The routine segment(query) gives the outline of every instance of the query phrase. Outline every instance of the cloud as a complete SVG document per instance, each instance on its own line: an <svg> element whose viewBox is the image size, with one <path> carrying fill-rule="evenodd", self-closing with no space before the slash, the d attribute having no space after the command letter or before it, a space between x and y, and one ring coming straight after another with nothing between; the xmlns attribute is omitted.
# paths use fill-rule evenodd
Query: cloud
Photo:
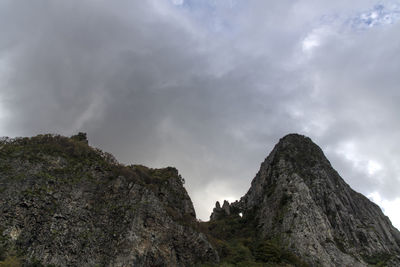
<svg viewBox="0 0 400 267"><path fill-rule="evenodd" d="M58 2L44 1L1 1L0 6L0 80L1 135L23 136L46 132L53 132L69 135L79 131L87 131L91 144L113 153L121 162L140 163L155 167L173 165L181 171L200 218L207 219L216 200L237 199L246 192L260 164L280 137L290 132L306 133L323 148L334 166L355 189L367 195L376 192L386 201L398 201L400 184L397 163L400 159L398 140L400 130L398 114L399 25L396 19L396 6L381 1L382 8L376 19L394 18L388 23L369 23L375 27L354 27L366 22L363 16L373 18L377 1L281 1L275 2L255 1L158 1L154 0L142 1L71 1Z"/></svg>
<svg viewBox="0 0 400 267"><path fill-rule="evenodd" d="M184 0L171 0L174 5L179 5L177 6L182 5L184 4Z"/></svg>

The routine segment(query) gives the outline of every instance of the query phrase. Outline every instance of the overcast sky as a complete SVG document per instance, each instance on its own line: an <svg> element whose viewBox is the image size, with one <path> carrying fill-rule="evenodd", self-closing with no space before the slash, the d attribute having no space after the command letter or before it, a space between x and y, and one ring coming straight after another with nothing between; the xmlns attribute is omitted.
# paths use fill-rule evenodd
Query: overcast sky
<svg viewBox="0 0 400 267"><path fill-rule="evenodd" d="M226 199L233 201L245 194L261 163L282 136L294 132L307 135L322 148L334 167L353 188L377 202L396 226L400 229L400 115L400 1L344 0L329 1L297 0L150 0L146 1L110 0L0 0L0 135L14 137L50 133L69 135L82 131L88 133L90 144L114 154L120 162L142 164L152 167L176 166L186 180L186 187L193 201L199 218L207 220L216 201Z"/></svg>

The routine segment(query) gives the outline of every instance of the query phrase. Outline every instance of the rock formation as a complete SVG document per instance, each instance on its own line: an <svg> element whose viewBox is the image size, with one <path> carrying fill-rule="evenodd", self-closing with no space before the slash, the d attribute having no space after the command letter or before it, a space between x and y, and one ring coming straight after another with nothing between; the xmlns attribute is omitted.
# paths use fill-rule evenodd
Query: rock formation
<svg viewBox="0 0 400 267"><path fill-rule="evenodd" d="M225 217L230 215L230 206L229 202L225 200L223 204L222 209L219 202L217 200L216 205L216 207L214 208L212 213L210 217L211 220L217 220L220 218Z"/></svg>
<svg viewBox="0 0 400 267"><path fill-rule="evenodd" d="M341 266L400 266L400 233L383 214L379 207L360 194L352 190L332 167L320 148L308 138L297 134L291 134L282 138L262 164L247 193L240 200L230 204L225 200L222 206L217 202L209 222L198 223L192 203L183 185L183 179L175 168L153 169L138 165L126 166L118 163L112 155L90 147L85 134L81 133L70 138L53 135L40 135L35 137L0 140L0 266L129 266Z"/></svg>
<svg viewBox="0 0 400 267"><path fill-rule="evenodd" d="M308 138L297 134L290 134L281 139L270 154L262 164L258 173L251 183L251 187L244 197L230 205L230 210L243 213L242 221L252 224L256 229L254 235L259 240L278 240L288 251L293 253L311 266L365 266L379 264L379 266L400 266L400 233L391 223L378 206L350 188L333 168L324 155L321 149ZM211 218L211 224L225 215L225 225L238 219L237 215L229 217L216 207Z"/></svg>
<svg viewBox="0 0 400 267"><path fill-rule="evenodd" d="M27 266L187 266L206 261L218 262L218 255L207 240L205 235L197 231L197 223L192 203L182 184L182 178L175 168L152 169L141 166L125 166L118 164L112 156L87 146L86 135L81 134L70 138L48 135L10 140L4 139L0 145L0 261L20 262Z"/></svg>

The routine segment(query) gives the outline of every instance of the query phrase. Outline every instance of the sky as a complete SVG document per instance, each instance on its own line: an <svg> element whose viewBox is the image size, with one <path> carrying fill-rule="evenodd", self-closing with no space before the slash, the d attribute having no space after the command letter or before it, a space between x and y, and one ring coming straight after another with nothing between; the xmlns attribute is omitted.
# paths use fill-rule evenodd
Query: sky
<svg viewBox="0 0 400 267"><path fill-rule="evenodd" d="M186 181L185 185L194 203L198 218L207 220L217 200L237 200L246 193L261 163L281 137L289 133L300 133L308 136L322 148L334 167L351 187L380 205L395 226L400 229L400 141L400 1L355 0L351 1L282 0L278 1L252 0L113 0L36 0L0 0L0 136L31 136L42 133L55 133L69 136L81 131L87 132L90 144L112 153L123 164L142 164L152 167L176 166Z"/></svg>

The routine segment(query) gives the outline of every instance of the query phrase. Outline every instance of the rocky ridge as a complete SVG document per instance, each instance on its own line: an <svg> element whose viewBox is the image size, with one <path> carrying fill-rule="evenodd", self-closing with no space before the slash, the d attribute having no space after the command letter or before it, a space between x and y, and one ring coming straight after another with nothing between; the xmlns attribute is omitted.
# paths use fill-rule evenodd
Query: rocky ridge
<svg viewBox="0 0 400 267"><path fill-rule="evenodd" d="M291 134L282 138L262 164L247 193L240 200L230 204L226 200L222 205L217 201L209 222L197 222L193 205L183 185L184 181L175 168L152 169L139 165L126 166L118 163L112 155L90 147L85 134L81 133L70 138L54 135L41 135L30 138L0 139L0 266L195 266L199 267L224 266L297 266L400 266L400 234L383 214L379 207L360 194L352 190L332 167L320 148L308 138L297 134Z"/></svg>
<svg viewBox="0 0 400 267"><path fill-rule="evenodd" d="M0 145L0 265L13 266L88 266L188 266L207 261L218 262L218 256L204 234L197 232L197 222L193 205L183 185L183 180L175 168L153 169L138 165L126 166L120 164L109 154L88 146L85 133L69 138L53 135L42 135L30 138L3 139Z"/></svg>

